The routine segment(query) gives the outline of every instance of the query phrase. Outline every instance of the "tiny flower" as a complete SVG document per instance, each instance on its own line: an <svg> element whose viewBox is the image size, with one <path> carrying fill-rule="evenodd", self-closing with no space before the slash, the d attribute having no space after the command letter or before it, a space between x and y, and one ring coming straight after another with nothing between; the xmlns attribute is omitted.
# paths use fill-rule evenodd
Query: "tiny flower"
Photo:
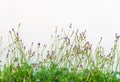
<svg viewBox="0 0 120 82"><path fill-rule="evenodd" d="M70 23L69 28L72 28L72 23Z"/></svg>
<svg viewBox="0 0 120 82"><path fill-rule="evenodd" d="M74 44L71 44L71 48L73 45Z"/></svg>
<svg viewBox="0 0 120 82"><path fill-rule="evenodd" d="M114 74L114 71L112 71L111 74Z"/></svg>
<svg viewBox="0 0 120 82"><path fill-rule="evenodd" d="M113 50L113 48L110 49Z"/></svg>
<svg viewBox="0 0 120 82"><path fill-rule="evenodd" d="M24 50L26 49L25 45L24 48L23 46Z"/></svg>
<svg viewBox="0 0 120 82"><path fill-rule="evenodd" d="M73 48L75 48L73 49L77 48L76 44Z"/></svg>
<svg viewBox="0 0 120 82"><path fill-rule="evenodd" d="M46 43L45 45L44 43L44 47L47 47Z"/></svg>
<svg viewBox="0 0 120 82"><path fill-rule="evenodd" d="M83 59L84 59L83 55L82 58Z"/></svg>
<svg viewBox="0 0 120 82"><path fill-rule="evenodd" d="M40 43L38 43L38 46L40 46Z"/></svg>
<svg viewBox="0 0 120 82"><path fill-rule="evenodd" d="M13 48L12 50L12 54L14 52Z"/></svg>
<svg viewBox="0 0 120 82"><path fill-rule="evenodd" d="M72 55L73 56L74 56L73 52Z"/></svg>
<svg viewBox="0 0 120 82"><path fill-rule="evenodd" d="M113 56L110 57L112 61L113 57Z"/></svg>
<svg viewBox="0 0 120 82"><path fill-rule="evenodd" d="M33 62L32 64L33 68L35 65Z"/></svg>
<svg viewBox="0 0 120 82"><path fill-rule="evenodd" d="M11 31L8 32L11 34Z"/></svg>
<svg viewBox="0 0 120 82"><path fill-rule="evenodd" d="M18 62L17 68L21 66L20 65Z"/></svg>
<svg viewBox="0 0 120 82"><path fill-rule="evenodd" d="M17 36L19 36L19 33L17 31Z"/></svg>
<svg viewBox="0 0 120 82"><path fill-rule="evenodd" d="M34 56L35 52L34 53L33 51L32 56Z"/></svg>
<svg viewBox="0 0 120 82"><path fill-rule="evenodd" d="M10 52L10 50L7 51Z"/></svg>
<svg viewBox="0 0 120 82"><path fill-rule="evenodd" d="M83 65L80 65L80 68L83 69Z"/></svg>
<svg viewBox="0 0 120 82"><path fill-rule="evenodd" d="M48 58L50 54L47 54L47 56Z"/></svg>
<svg viewBox="0 0 120 82"><path fill-rule="evenodd" d="M31 44L33 47L33 42Z"/></svg>
<svg viewBox="0 0 120 82"><path fill-rule="evenodd" d="M117 40L120 36L116 36Z"/></svg>
<svg viewBox="0 0 120 82"><path fill-rule="evenodd" d="M49 51L46 52L49 53Z"/></svg>
<svg viewBox="0 0 120 82"><path fill-rule="evenodd" d="M13 33L14 32L14 28L12 28Z"/></svg>
<svg viewBox="0 0 120 82"><path fill-rule="evenodd" d="M40 47L40 43L38 43L38 49Z"/></svg>

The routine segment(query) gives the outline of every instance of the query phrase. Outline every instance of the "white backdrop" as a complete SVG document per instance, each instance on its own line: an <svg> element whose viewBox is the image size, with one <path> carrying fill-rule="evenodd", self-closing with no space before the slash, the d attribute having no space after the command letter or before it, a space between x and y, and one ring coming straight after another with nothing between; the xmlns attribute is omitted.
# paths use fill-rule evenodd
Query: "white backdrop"
<svg viewBox="0 0 120 82"><path fill-rule="evenodd" d="M22 24L20 30L21 36L26 44L27 45L28 45L32 42L40 42L44 44L45 43L49 43L50 34L52 34L55 27L57 26L58 28L62 27L64 28L68 28L69 24L72 23L74 28L79 28L80 32L84 31L85 29L87 30L87 34L88 40L96 44L99 40L102 35L103 39L103 42L102 42L105 47L106 50L108 50L113 46L114 38L115 33L116 33L120 34L119 27L120 29L120 7L119 3L120 4L119 0L0 0L0 35L4 37L4 45L2 46L6 46L5 43L7 43L7 41L8 35L7 37L8 31L12 28L16 28L19 23L21 22Z"/></svg>

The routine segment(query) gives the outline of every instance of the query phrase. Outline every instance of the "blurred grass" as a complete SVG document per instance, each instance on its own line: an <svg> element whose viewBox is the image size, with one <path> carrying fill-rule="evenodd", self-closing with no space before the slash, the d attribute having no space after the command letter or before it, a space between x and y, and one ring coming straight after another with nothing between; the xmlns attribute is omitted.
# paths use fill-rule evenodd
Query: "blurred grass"
<svg viewBox="0 0 120 82"><path fill-rule="evenodd" d="M102 36L100 39L96 48L94 49L93 50L92 45L88 40L87 42L86 31L85 31L81 33L80 34L78 29L75 31L71 31L71 25L68 31L69 32L65 32L63 28L59 33L56 27L55 32L51 37L50 48L51 49L47 49L47 45L45 45L41 46L41 42L35 45L32 41L30 49L26 50L26 48L20 37L19 31L15 31L15 29L13 29L9 32L10 38L8 47L1 51L1 55L5 55L6 57L5 63L1 70L0 71L0 82L120 82L120 58L119 41L119 37L116 33L115 38L114 46L109 53L105 55L104 46L103 48L100 44L102 41ZM2 52L6 51L7 49L7 51L6 55L2 53ZM34 46L37 46L36 49L33 49ZM1 43L1 39L0 39L0 45Z"/></svg>

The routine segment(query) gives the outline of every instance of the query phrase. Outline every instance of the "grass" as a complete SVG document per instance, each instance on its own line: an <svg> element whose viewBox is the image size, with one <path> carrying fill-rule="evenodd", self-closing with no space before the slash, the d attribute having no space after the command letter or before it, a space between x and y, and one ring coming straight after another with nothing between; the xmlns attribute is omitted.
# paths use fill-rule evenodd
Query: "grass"
<svg viewBox="0 0 120 82"><path fill-rule="evenodd" d="M18 32L13 29L9 32L10 38L8 47L3 50L1 50L0 55L5 55L5 63L1 70L0 71L0 82L120 82L120 58L119 41L119 37L116 33L115 38L114 46L109 53L105 55L104 52L104 48L100 44L102 40L102 37L98 43L97 47L93 50L92 45L89 41L87 41L86 35L86 31L81 33L80 34L78 28L76 31L72 31L70 26L68 33L67 31L67 34L62 28L59 32L56 27L55 34L51 36L50 49L47 48L47 44L42 46L40 42L36 45L33 43L31 43L31 47L27 50L19 35L19 32ZM6 55L2 53L7 51ZM1 45L2 38L0 39L0 43ZM36 46L36 48L32 47Z"/></svg>

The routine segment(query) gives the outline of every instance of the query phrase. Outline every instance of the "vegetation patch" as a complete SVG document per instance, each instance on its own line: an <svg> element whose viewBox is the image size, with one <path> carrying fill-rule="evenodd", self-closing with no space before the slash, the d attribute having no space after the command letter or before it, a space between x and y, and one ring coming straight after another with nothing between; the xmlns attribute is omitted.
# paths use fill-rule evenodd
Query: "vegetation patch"
<svg viewBox="0 0 120 82"><path fill-rule="evenodd" d="M87 39L86 35L86 31L79 33L79 32L78 28L76 31L72 31L70 26L69 30L70 31L66 32L62 28L59 32L56 27L55 32L51 37L50 48L48 49L46 43L42 46L41 42L35 45L32 41L30 49L26 49L26 48L22 40L19 35L19 32L18 32L13 29L9 32L10 38L8 47L3 50L0 51L0 56L4 55L6 60L0 71L0 82L120 82L120 58L119 41L120 35L119 37L116 33L115 38L114 47L110 49L112 50L107 54L104 53L104 48L100 44L102 40L102 38L100 38L100 40L97 45L97 46L94 50L92 46L92 45ZM2 44L2 37L0 40L0 44Z"/></svg>

